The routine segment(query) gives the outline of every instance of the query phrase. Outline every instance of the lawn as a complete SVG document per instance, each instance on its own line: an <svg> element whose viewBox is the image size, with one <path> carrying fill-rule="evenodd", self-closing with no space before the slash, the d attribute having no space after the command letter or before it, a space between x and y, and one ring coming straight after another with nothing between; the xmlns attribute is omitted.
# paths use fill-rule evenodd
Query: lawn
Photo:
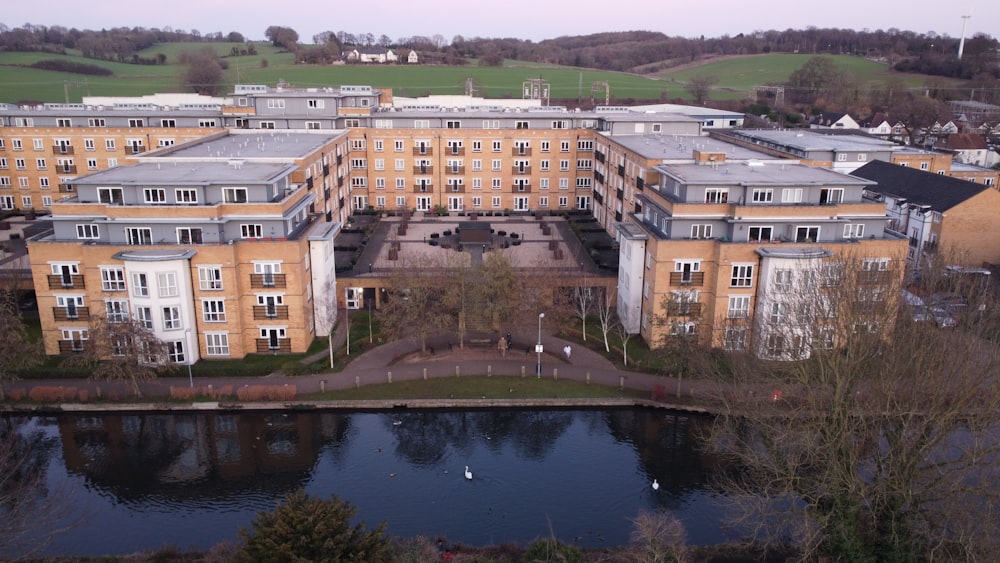
<svg viewBox="0 0 1000 563"><path fill-rule="evenodd" d="M416 400L425 399L557 399L626 397L631 398L648 398L648 393L574 381L515 377L479 377L445 378L395 382L390 384L372 385L354 389L331 391L309 396L313 400L390 400L403 398Z"/></svg>

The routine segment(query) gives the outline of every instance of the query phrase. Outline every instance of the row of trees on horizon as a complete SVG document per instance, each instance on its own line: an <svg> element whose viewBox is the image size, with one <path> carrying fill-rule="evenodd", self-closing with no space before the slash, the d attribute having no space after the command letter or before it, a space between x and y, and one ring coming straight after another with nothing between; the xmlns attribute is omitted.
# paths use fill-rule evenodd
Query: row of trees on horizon
<svg viewBox="0 0 1000 563"><path fill-rule="evenodd" d="M846 54L882 60L905 71L968 79L987 70L1000 79L997 63L998 41L987 34L979 33L966 40L962 60L957 59L959 39L931 32L920 33L892 28L875 31L809 27L805 29L763 30L711 38L672 37L656 31L611 32L553 38L536 42L524 39L453 36L450 42L441 35L400 37L395 40L384 34L323 31L312 36L312 44L304 43L294 28L274 25L267 28L264 35L273 45L295 53L325 49L338 58L345 47L376 47L417 50L423 56L437 57L441 62L474 59L498 65L506 58L605 70L651 73L706 57L775 53ZM238 31L202 33L194 29L123 27L95 30L27 24L13 29L0 23L0 51L55 51L77 48L89 57L161 65L164 60L136 60L140 51L164 43L209 41L243 43L248 39Z"/></svg>

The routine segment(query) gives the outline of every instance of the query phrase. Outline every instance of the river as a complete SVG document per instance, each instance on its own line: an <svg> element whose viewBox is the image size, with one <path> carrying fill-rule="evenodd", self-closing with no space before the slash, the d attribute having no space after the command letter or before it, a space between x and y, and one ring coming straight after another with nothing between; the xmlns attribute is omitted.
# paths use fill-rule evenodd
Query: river
<svg viewBox="0 0 1000 563"><path fill-rule="evenodd" d="M300 488L317 497L339 496L358 507L357 517L371 527L384 520L389 534L402 537L422 535L470 545L526 543L550 534L583 547L628 545L634 517L642 510L667 510L684 523L689 544L712 544L738 539L725 523L725 499L709 488L709 477L721 464L699 450L697 437L710 428L710 418L653 409L604 410L503 410L350 412L346 411L71 415L8 418L3 422L21 436L20 444L39 446L46 487L37 493L55 501L69 529L53 537L44 554L85 556L120 555L167 546L202 550L222 541L234 541L258 511L268 511L286 494ZM467 465L474 476L468 481L463 474Z"/></svg>

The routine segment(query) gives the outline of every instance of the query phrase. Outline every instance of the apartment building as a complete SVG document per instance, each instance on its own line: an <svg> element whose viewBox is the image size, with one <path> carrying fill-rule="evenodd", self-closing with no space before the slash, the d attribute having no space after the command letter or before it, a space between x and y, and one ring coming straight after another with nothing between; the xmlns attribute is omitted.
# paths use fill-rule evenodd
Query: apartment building
<svg viewBox="0 0 1000 563"><path fill-rule="evenodd" d="M201 358L239 358L249 353L304 352L313 341L317 326L325 329L333 319L315 319L327 313L323 298L333 284L332 241L339 226L323 208L328 199L317 178L324 178L328 158L347 143L344 132L283 131L266 133L233 131L190 143L156 155L140 157L132 166L120 166L72 180L72 196L52 204L52 232L29 240L28 247L46 354L68 354L86 347L90 317L101 314L110 322L136 319L169 345L171 363L190 364Z"/></svg>
<svg viewBox="0 0 1000 563"><path fill-rule="evenodd" d="M621 235L618 306L646 341L657 346L668 336L694 335L715 346L749 351L774 360L807 357L815 347L833 346L828 335L812 334L809 326L800 326L793 338L787 331L792 319L787 297L809 283L820 284L837 258L848 258L872 268L902 276L902 268L889 268L905 260L907 243L905 237L886 230L885 205L864 199L863 192L875 182L821 168L783 162L727 162L723 153L695 163L657 165L654 169L660 179L648 185L637 198L643 210L617 226Z"/></svg>

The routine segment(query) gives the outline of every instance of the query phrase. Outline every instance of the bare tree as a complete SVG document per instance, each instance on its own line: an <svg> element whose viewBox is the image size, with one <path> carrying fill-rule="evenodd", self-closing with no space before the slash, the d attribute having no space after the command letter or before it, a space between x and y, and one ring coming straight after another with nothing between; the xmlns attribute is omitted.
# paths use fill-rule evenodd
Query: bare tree
<svg viewBox="0 0 1000 563"><path fill-rule="evenodd" d="M594 302L593 289L587 285L587 279L585 275L581 280L581 284L572 288L572 298L571 302L574 314L581 322L582 337L583 341L587 341L587 319L594 307Z"/></svg>
<svg viewBox="0 0 1000 563"><path fill-rule="evenodd" d="M15 380L21 371L40 364L43 359L43 352L40 343L31 339L24 324L19 307L19 293L12 289L0 288L0 399L4 397L3 386L4 380ZM10 280L15 288L17 280L12 278L5 278L5 282Z"/></svg>
<svg viewBox="0 0 1000 563"><path fill-rule="evenodd" d="M724 390L717 397L726 409L712 430L712 449L736 462L742 469L721 482L742 509L742 525L761 542L795 543L803 561L826 555L842 561L974 560L989 557L997 551L1000 534L996 485L1000 447L996 432L1000 412L1000 390L995 379L1000 360L996 333L979 329L993 323L967 323L960 330L939 328L935 323L921 322L899 298L903 277L899 260L840 257L775 276L768 290L759 293L748 355L716 372Z"/></svg>
<svg viewBox="0 0 1000 563"><path fill-rule="evenodd" d="M96 380L119 381L129 385L137 397L141 395L139 382L153 380L161 373L174 370L175 366L169 362L170 349L167 343L161 340L144 323L132 318L111 319L103 315L92 315L85 342L82 351L67 358L63 363L69 366L86 367L92 370L91 378Z"/></svg>
<svg viewBox="0 0 1000 563"><path fill-rule="evenodd" d="M390 272L386 285L387 295L379 311L380 325L383 331L392 338L415 336L420 340L422 353L427 353L427 340L429 336L448 323L449 317L443 306L442 299L444 295L444 271L440 264L431 266L423 259L419 264L411 260L403 261Z"/></svg>
<svg viewBox="0 0 1000 563"><path fill-rule="evenodd" d="M683 523L674 515L665 511L652 512L648 511L641 511L633 521L633 527L631 535L632 543L638 546L638 550L630 560L639 563L683 563L689 560L688 551L686 545L686 535Z"/></svg>
<svg viewBox="0 0 1000 563"><path fill-rule="evenodd" d="M718 77L711 75L700 75L696 76L692 76L685 88L693 97L696 105L703 106L710 97L712 88L718 81Z"/></svg>
<svg viewBox="0 0 1000 563"><path fill-rule="evenodd" d="M621 342L623 355L623 362L626 367L628 363L627 347L629 340L636 334L629 331L628 328L619 320L615 321L614 328L615 332Z"/></svg>
<svg viewBox="0 0 1000 563"><path fill-rule="evenodd" d="M603 290L596 301L596 309L599 324L603 338L606 352L610 352L610 346L608 336L618 322L614 302L609 292Z"/></svg>

